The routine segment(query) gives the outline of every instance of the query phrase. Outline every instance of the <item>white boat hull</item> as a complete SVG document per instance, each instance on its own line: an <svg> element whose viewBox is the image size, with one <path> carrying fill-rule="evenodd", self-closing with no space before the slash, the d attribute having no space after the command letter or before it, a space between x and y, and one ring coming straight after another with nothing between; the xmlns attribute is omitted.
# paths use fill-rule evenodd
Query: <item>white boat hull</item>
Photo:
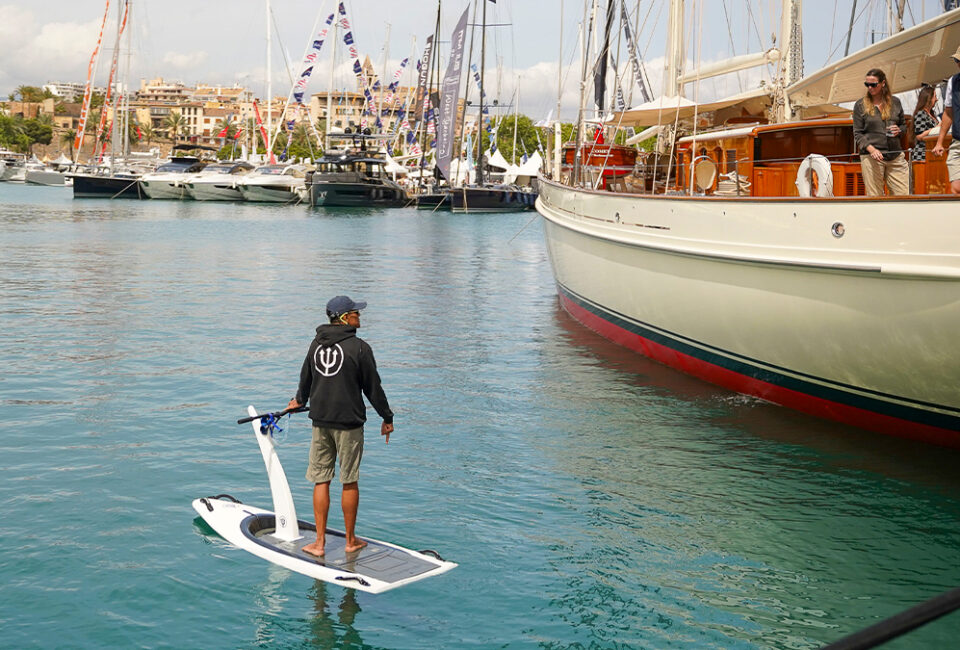
<svg viewBox="0 0 960 650"><path fill-rule="evenodd" d="M287 203L298 201L300 197L296 190L303 187L302 183L298 186L290 185L278 185L240 184L239 189L245 201L256 202L266 202Z"/></svg>
<svg viewBox="0 0 960 650"><path fill-rule="evenodd" d="M27 169L25 173L25 182L38 185L57 186L61 186L65 184L65 176L60 172L49 170L31 170Z"/></svg>
<svg viewBox="0 0 960 650"><path fill-rule="evenodd" d="M960 324L960 224L956 220L957 203L948 199L904 200L762 200L642 196L578 190L541 179L538 209L544 218L545 238L561 301L573 316L602 335L664 363L717 384L813 414L886 433L960 447L960 348L955 341Z"/></svg>
<svg viewBox="0 0 960 650"><path fill-rule="evenodd" d="M201 201L242 201L244 198L240 191L235 185L231 179L213 182L207 181L195 181L187 183L186 191L193 199Z"/></svg>
<svg viewBox="0 0 960 650"><path fill-rule="evenodd" d="M190 197L180 179L158 178L140 178L140 184L143 191L150 199L179 200L191 198Z"/></svg>

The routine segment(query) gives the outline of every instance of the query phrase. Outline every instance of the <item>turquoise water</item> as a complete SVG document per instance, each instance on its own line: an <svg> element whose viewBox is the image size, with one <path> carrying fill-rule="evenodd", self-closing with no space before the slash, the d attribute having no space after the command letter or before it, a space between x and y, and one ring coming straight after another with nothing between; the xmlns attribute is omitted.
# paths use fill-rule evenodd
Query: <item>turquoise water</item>
<svg viewBox="0 0 960 650"><path fill-rule="evenodd" d="M540 225L531 214L469 216L401 210L339 211L238 204L72 200L70 190L0 184L0 406L4 479L0 484L5 519L0 556L5 583L0 615L5 647L411 648L814 648L960 584L960 453L873 436L727 393L644 360L585 331L558 308ZM438 552L461 565L447 574L376 596L313 581L234 549L195 521L192 498L227 492L254 506L271 507L266 475L250 428L234 424L250 402L263 410L283 407L295 391L299 367L326 300L339 292L369 301L361 332L375 350L398 429L386 447L371 426L362 468L359 534ZM310 487L304 479L309 433L307 419L298 414L279 447L301 518L310 518ZM890 648L954 648L960 624L956 613L891 644ZM342 526L336 498L330 525Z"/></svg>

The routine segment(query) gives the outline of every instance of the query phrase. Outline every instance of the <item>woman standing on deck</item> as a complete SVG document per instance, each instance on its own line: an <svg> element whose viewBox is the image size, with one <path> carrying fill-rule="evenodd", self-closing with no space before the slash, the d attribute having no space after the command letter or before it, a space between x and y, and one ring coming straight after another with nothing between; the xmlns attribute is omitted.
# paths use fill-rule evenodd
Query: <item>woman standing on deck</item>
<svg viewBox="0 0 960 650"><path fill-rule="evenodd" d="M866 73L864 85L867 89L866 96L857 102L853 111L853 123L855 140L859 151L864 184L867 196L883 196L885 182L892 195L908 195L909 172L905 156L901 150L899 137L906 125L903 109L899 99L892 95L885 73L879 69L871 69Z"/></svg>
<svg viewBox="0 0 960 650"><path fill-rule="evenodd" d="M912 161L925 161L926 145L922 138L929 136L931 131L939 124L939 120L933 111L936 100L934 88L930 86L924 86L918 96L916 108L913 118L913 124L916 141L912 153Z"/></svg>

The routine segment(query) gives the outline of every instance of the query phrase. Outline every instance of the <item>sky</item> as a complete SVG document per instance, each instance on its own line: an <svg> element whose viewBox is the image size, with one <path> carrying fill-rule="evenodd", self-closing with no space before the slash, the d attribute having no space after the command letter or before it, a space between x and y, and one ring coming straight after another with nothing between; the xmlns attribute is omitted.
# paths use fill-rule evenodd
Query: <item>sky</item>
<svg viewBox="0 0 960 650"><path fill-rule="evenodd" d="M191 85L199 82L227 85L238 83L252 89L257 96L266 96L266 0L134 0L131 13L130 85L138 88L140 79L162 77ZM562 83L561 116L568 120L576 112L579 76L577 34L584 10L584 0L502 0L487 3L487 29L486 94L510 105L519 86L519 110L535 119L543 119L557 107L558 84ZM38 86L55 81L84 82L104 11L104 0L0 0L0 96L4 99L20 85ZM773 45L772 34L779 31L779 0L687 0L690 48L688 58L703 63L739 54L766 50ZM357 48L391 79L402 58L420 50L436 21L438 0L345 0ZM272 87L274 95L286 95L291 85L283 54L297 71L318 17L324 18L335 9L336 0L272 0ZM803 10L805 70L808 74L842 56L853 0L805 0ZM638 42L654 90L660 89L667 15L666 0L627 0L627 5L640 28ZM859 0L851 49L868 44L873 32L886 32L886 0ZM700 97L713 99L754 87L764 71L754 70L704 83ZM461 12L478 0L442 0L441 40L447 40ZM940 13L943 0L908 0L907 26ZM307 91L325 92L331 76L328 42ZM342 44L334 84L341 88L350 83L350 61L344 61ZM112 0L104 47L112 48L118 0ZM109 65L109 52L101 58L96 83L104 86ZM402 83L412 84L412 65ZM474 60L478 59L479 43L475 43Z"/></svg>

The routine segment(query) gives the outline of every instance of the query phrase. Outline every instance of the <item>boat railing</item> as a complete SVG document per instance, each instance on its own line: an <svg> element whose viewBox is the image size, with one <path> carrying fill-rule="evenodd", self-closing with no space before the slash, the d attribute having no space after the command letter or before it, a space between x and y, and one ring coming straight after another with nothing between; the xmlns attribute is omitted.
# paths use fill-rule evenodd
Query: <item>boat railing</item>
<svg viewBox="0 0 960 650"><path fill-rule="evenodd" d="M581 164L579 188L635 194L706 196L800 197L797 180L806 159L814 153L829 163L832 189L830 196L866 196L859 155L853 152L833 153L806 152L802 155L773 157L728 156L721 150L695 152L689 148L683 148L673 157L642 151L633 166L597 164ZM944 158L935 156L928 149L925 161L910 161L912 149L900 149L895 153L904 153L911 168L911 194L947 194L949 186ZM573 164L561 164L560 183L574 186ZM695 177L698 166L715 166L716 174L707 174L709 182L696 182ZM821 168L812 175L812 189L809 196L816 196Z"/></svg>

